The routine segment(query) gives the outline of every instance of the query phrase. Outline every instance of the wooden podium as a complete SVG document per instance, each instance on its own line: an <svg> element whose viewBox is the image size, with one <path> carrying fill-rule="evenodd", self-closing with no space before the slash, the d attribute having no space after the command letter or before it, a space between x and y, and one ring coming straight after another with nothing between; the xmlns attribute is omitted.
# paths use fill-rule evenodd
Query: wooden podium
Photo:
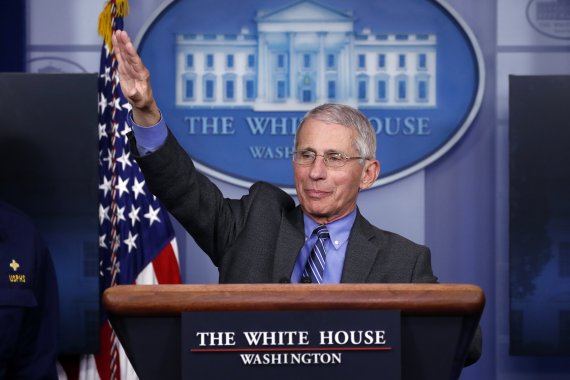
<svg viewBox="0 0 570 380"><path fill-rule="evenodd" d="M117 286L107 289L103 296L103 305L108 314L109 319L135 370L141 379L181 379L181 313L189 311L265 311L340 310L401 310L401 351L402 379L456 379L460 375L468 349L482 313L485 301L483 291L475 285L445 284L347 284L325 285L299 284L250 284L242 285L225 284L221 285L131 285ZM242 378L237 373L235 379Z"/></svg>

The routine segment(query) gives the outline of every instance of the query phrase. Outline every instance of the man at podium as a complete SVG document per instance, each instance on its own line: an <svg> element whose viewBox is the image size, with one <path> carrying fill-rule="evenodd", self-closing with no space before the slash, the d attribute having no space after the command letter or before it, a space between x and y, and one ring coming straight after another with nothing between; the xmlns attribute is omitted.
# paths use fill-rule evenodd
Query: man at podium
<svg viewBox="0 0 570 380"><path fill-rule="evenodd" d="M308 283L430 283L438 281L432 271L429 249L394 233L382 230L369 223L359 212L356 202L359 192L370 187L379 176L380 164L376 157L376 134L366 117L356 109L340 104L324 104L308 112L302 120L296 135L292 165L299 206L295 205L293 198L277 187L263 182L254 183L242 199L225 199L218 188L205 176L197 172L191 159L170 132L153 96L148 71L134 48L126 32L118 30L113 37L113 46L118 60L121 89L133 108L129 116L133 132L130 138L131 148L151 190L186 229L219 269L221 283L273 283L277 282ZM480 355L481 341L477 335L466 363L475 362Z"/></svg>

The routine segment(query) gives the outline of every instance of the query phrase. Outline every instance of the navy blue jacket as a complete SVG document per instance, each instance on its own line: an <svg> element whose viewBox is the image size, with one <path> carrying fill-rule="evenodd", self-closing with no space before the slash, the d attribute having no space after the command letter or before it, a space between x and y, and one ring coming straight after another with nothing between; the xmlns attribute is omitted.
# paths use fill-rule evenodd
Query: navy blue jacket
<svg viewBox="0 0 570 380"><path fill-rule="evenodd" d="M56 361L58 352L57 339L57 331L59 312L57 284L53 265L47 247L29 219L16 209L0 201L0 379L57 379Z"/></svg>

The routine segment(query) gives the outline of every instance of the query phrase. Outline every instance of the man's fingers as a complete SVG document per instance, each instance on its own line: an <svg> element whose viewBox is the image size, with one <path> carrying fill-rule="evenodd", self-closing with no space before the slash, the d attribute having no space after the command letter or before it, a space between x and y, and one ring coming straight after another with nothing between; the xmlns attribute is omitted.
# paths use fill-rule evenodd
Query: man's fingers
<svg viewBox="0 0 570 380"><path fill-rule="evenodd" d="M135 109L139 109L148 108L154 104L149 81L149 73L133 45L131 40L127 33L118 29L112 35L114 53L118 63L118 71L122 87L123 93ZM149 114L152 119L156 119L154 108ZM145 116L138 115L140 119L144 120Z"/></svg>
<svg viewBox="0 0 570 380"><path fill-rule="evenodd" d="M142 65L142 61L141 61L139 56L134 47L130 38L126 32L121 30L117 30L116 34L119 44L120 51L123 55L124 61L128 61L132 66L138 66Z"/></svg>
<svg viewBox="0 0 570 380"><path fill-rule="evenodd" d="M127 76L132 76L132 71L129 67L129 64L125 61L124 52L124 47L123 42L120 38L120 31L116 31L113 35L112 42L113 40L113 51L118 62L118 67L120 76L124 79L128 79Z"/></svg>
<svg viewBox="0 0 570 380"><path fill-rule="evenodd" d="M118 29L114 34L114 41L116 49L115 53L119 62L119 66L123 65L123 70L125 70L125 74L129 74L130 76L139 80L146 80L148 76L147 71L130 38L126 32Z"/></svg>
<svg viewBox="0 0 570 380"><path fill-rule="evenodd" d="M122 75L126 73L124 71L125 67L122 55L122 50L119 42L116 36L115 32L112 37L113 49L115 56L118 61L119 67L119 71Z"/></svg>

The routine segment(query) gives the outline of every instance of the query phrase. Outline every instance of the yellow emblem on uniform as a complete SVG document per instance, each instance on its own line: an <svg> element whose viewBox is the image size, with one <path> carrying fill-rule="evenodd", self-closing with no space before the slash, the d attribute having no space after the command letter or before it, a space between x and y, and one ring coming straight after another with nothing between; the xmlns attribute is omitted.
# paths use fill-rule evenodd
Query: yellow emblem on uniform
<svg viewBox="0 0 570 380"><path fill-rule="evenodd" d="M10 283L26 283L26 275L22 274L16 274L12 275L8 275Z"/></svg>
<svg viewBox="0 0 570 380"><path fill-rule="evenodd" d="M24 274L15 274L13 275L9 275L9 281L12 283L26 283L26 275ZM9 266L13 269L14 273L15 272L19 269L20 265L13 258Z"/></svg>
<svg viewBox="0 0 570 380"><path fill-rule="evenodd" d="M11 264L10 262L10 267L12 268L14 272L16 272L20 266L13 258Z"/></svg>

